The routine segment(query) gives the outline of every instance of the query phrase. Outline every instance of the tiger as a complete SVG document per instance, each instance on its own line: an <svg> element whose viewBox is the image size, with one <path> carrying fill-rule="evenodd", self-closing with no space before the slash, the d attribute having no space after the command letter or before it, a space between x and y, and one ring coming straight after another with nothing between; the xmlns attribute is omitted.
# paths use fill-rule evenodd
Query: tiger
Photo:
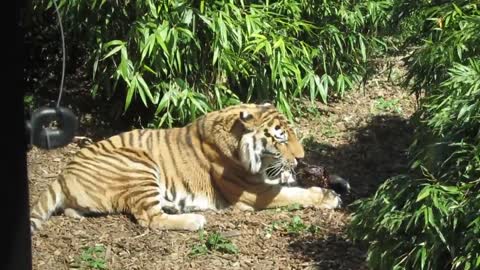
<svg viewBox="0 0 480 270"><path fill-rule="evenodd" d="M255 211L297 204L306 207L333 209L341 207L341 196L331 189L316 187L305 188L297 185L294 170L298 163L305 155L304 149L289 121L275 106L269 103L261 104L243 103L207 113L183 127L160 129L134 129L88 145L76 152L58 176L39 196L31 211L30 220L32 233L36 232L54 214L63 212L65 216L82 220L88 214L130 214L141 227L158 230L198 231L206 226L206 218L200 212L210 210L217 211L231 207L247 211Z"/></svg>

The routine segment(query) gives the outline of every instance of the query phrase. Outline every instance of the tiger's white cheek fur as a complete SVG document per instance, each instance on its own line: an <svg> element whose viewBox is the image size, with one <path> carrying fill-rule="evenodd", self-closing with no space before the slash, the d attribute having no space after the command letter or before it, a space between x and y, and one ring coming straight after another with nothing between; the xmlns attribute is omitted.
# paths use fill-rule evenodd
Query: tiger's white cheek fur
<svg viewBox="0 0 480 270"><path fill-rule="evenodd" d="M253 132L243 136L240 143L240 159L244 167L252 173L254 174L259 173L262 165L261 156L263 150L263 146L261 140L256 139Z"/></svg>

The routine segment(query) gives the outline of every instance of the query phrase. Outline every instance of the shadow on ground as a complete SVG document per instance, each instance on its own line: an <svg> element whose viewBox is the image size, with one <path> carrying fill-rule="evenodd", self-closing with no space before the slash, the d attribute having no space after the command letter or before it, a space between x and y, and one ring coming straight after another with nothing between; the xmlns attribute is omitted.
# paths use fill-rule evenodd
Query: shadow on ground
<svg viewBox="0 0 480 270"><path fill-rule="evenodd" d="M353 245L351 241L345 237L334 234L331 234L321 238L313 236L306 236L294 239L294 241L289 244L289 251L295 253L300 253L303 258L304 256L306 263L303 264L308 269L351 269L362 270L367 269L365 262L365 253L361 248L356 245Z"/></svg>
<svg viewBox="0 0 480 270"><path fill-rule="evenodd" d="M342 199L347 205L358 199L372 195L387 178L404 172L408 169L407 148L411 143L413 130L409 120L397 115L380 115L372 116L364 127L355 130L351 130L352 136L349 143L336 147L312 140L305 141L307 163L325 166L330 173L335 173L349 180L353 191ZM353 245L343 232L328 234L322 237L314 236L307 236L294 239L289 246L289 251L310 261L313 268L322 269L351 269L352 261L345 263L350 257L358 261L359 269L365 266L365 252L357 245Z"/></svg>
<svg viewBox="0 0 480 270"><path fill-rule="evenodd" d="M404 172L408 168L407 153L407 149L412 141L412 128L408 119L402 118L401 116L390 114L392 115L378 115L371 117L366 126L352 131L353 136L349 143L336 147L312 140L305 141L306 155L307 162L317 165L325 166L329 172L337 174L347 179L350 183L352 187L352 193L345 198L347 203L359 198L372 195L383 181L389 177Z"/></svg>

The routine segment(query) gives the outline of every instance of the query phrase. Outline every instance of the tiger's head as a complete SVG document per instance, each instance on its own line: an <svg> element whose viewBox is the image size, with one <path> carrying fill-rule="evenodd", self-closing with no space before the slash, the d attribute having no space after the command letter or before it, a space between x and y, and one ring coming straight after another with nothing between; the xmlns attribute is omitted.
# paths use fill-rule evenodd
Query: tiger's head
<svg viewBox="0 0 480 270"><path fill-rule="evenodd" d="M238 156L244 168L253 174L261 176L260 180L268 184L287 184L295 182L294 175L294 170L297 165L299 160L304 158L304 149L287 120L273 105L267 103L262 105L246 105L240 108L238 116L238 124L242 127L241 137L239 141L238 152Z"/></svg>

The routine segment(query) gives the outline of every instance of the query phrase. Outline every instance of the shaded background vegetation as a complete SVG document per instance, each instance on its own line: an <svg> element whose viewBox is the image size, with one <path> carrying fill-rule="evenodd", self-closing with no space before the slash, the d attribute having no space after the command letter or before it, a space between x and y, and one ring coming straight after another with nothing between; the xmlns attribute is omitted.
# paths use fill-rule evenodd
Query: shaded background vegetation
<svg viewBox="0 0 480 270"><path fill-rule="evenodd" d="M407 72L404 82L406 88L419 97L419 108L413 120L416 138L409 151L411 166L404 174L386 180L372 197L359 200L353 205L354 216L350 229L351 238L368 244L368 264L373 269L480 269L480 197L479 193L480 163L480 22L479 1L413 1L409 0L317 1L308 0L258 1L95 1L73 0L59 2L67 34L68 75L81 77L87 84L92 102L113 112L110 118L125 118L130 125L165 127L184 124L209 111L240 102L273 102L292 120L305 107L315 108L317 100L325 103L334 98L340 98L348 91L362 89L362 84L375 70L377 61L390 54L404 55ZM29 92L25 101L28 108L36 108L44 102L41 98L56 92L61 61L57 23L51 1L34 0L27 20L30 64L28 71Z"/></svg>
<svg viewBox="0 0 480 270"><path fill-rule="evenodd" d="M327 102L329 96L340 96L354 88L368 76L371 65L370 60L386 46L377 36L388 21L390 1L266 1L160 1L77 1L59 1L68 37L69 67L82 66L91 83L91 95L106 100L113 98L123 100L123 110L144 106L148 111L145 121L157 126L169 126L187 123L202 113L240 102L273 101L291 120L297 108L296 103L300 98L307 98L311 101L320 100ZM34 1L34 8L36 33L31 40L38 56L46 55L59 48L56 35L51 1ZM45 31L50 35L50 46L45 46Z"/></svg>

